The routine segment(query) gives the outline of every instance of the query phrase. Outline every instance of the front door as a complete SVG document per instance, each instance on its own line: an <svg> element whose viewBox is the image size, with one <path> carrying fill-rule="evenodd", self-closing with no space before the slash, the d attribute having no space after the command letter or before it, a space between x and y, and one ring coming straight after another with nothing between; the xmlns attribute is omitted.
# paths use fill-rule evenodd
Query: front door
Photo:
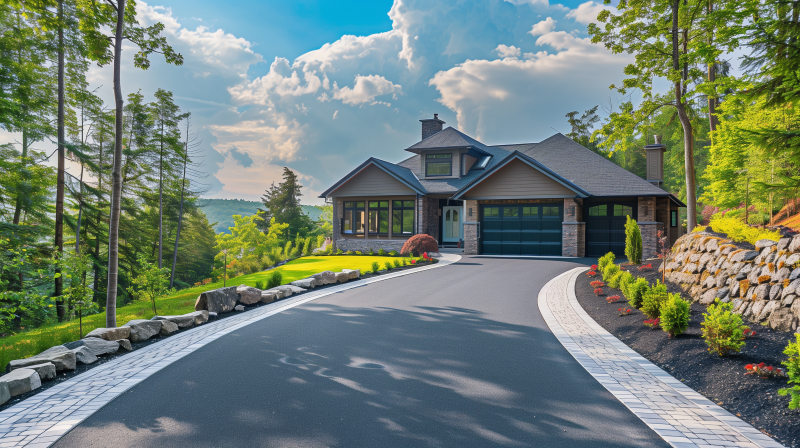
<svg viewBox="0 0 800 448"><path fill-rule="evenodd" d="M458 242L462 237L462 223L463 219L462 214L462 207L451 206L443 207L443 242Z"/></svg>

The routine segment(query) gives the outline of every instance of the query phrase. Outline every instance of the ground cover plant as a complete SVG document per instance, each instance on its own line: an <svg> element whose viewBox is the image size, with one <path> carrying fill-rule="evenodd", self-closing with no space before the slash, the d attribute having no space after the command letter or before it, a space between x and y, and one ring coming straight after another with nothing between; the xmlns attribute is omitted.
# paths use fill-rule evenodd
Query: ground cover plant
<svg viewBox="0 0 800 448"><path fill-rule="evenodd" d="M344 269L359 269L364 273L369 271L373 262L377 263L392 259L389 257L347 256L332 256L328 257L308 257L300 258L274 269L237 277L226 281L227 287L242 284L257 287L257 283L268 284L276 271L281 274L281 284L286 284L326 270L337 271ZM0 340L0 371L4 371L6 365L10 360L28 357L45 350L53 346L80 339L78 320L50 324L28 331L5 337ZM218 288L223 286L223 280L182 290L170 295L156 299L155 304L160 315L183 314L194 311L194 303L201 292ZM119 327L132 319L149 319L154 315L151 302L146 301L136 301L117 309L117 321ZM84 335L96 328L105 327L105 314L101 313L83 317L82 322Z"/></svg>
<svg viewBox="0 0 800 448"><path fill-rule="evenodd" d="M745 344L739 352L723 357L708 351L709 347L703 339L703 321L707 306L692 302L685 332L672 338L664 331L652 331L651 329L661 329L661 318L650 319L639 310L631 307L631 315L622 316L618 304L607 304L603 297L596 297L590 278L581 276L575 287L578 301L584 310L600 325L635 351L693 389L786 446L800 447L800 409L789 409L790 403L800 406L800 355L797 342L793 347L786 347L797 338L793 335L777 331L764 325L755 332L744 327L743 332L747 331ZM756 375L745 375L747 364L756 366L762 363L777 369L780 365L787 376L764 379ZM652 263L653 269L641 270L630 265L630 269L642 281L652 285L661 279L658 260L648 260L644 263ZM668 294L682 293L678 285L666 283ZM790 365L794 365L796 382L791 383ZM606 294L615 295L617 290L609 288Z"/></svg>

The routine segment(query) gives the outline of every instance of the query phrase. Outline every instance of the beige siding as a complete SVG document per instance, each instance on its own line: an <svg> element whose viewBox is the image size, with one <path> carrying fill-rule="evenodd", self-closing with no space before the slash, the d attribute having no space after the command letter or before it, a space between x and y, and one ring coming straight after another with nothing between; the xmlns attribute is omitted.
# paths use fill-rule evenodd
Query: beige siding
<svg viewBox="0 0 800 448"><path fill-rule="evenodd" d="M434 179L456 178L460 177L460 158L461 150L452 151L454 150L439 150L437 151L427 151L420 154L420 174L417 175L421 178ZM451 169L451 176L441 176L425 177L425 172L426 154L444 154L446 153L450 153L452 162Z"/></svg>
<svg viewBox="0 0 800 448"><path fill-rule="evenodd" d="M519 160L514 160L491 175L464 195L464 199L493 198L515 198L560 197L571 197L576 196L574 192L553 180L539 171Z"/></svg>
<svg viewBox="0 0 800 448"><path fill-rule="evenodd" d="M376 166L370 165L357 174L337 189L331 193L331 196L337 197L352 196L362 196L369 197L374 196L397 195L403 195L414 194L415 192L407 186Z"/></svg>
<svg viewBox="0 0 800 448"><path fill-rule="evenodd" d="M478 159L474 157L467 154L468 155L464 155L464 165L462 168L462 175L465 175L471 168L477 160Z"/></svg>

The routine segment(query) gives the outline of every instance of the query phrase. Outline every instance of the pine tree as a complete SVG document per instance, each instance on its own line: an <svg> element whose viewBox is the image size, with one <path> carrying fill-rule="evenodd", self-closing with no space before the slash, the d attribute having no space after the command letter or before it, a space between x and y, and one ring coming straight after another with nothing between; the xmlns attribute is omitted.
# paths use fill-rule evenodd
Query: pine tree
<svg viewBox="0 0 800 448"><path fill-rule="evenodd" d="M267 222L272 218L275 218L275 222L281 224L288 224L289 238L297 235L306 236L313 228L313 223L309 217L303 213L300 203L300 198L302 195L300 191L302 187L299 183L296 174L287 167L284 167L283 177L284 181L277 186L273 184L261 198L266 210L260 210L259 216Z"/></svg>

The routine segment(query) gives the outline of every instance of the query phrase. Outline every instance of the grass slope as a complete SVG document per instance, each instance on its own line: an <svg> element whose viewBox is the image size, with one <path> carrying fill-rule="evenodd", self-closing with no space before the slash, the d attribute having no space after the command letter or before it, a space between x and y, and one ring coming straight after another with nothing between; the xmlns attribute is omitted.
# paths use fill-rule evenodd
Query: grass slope
<svg viewBox="0 0 800 448"><path fill-rule="evenodd" d="M48 324L33 330L0 339L0 372L5 371L5 366L9 361L32 356L53 346L80 339L81 337L78 320L68 322ZM283 274L282 284L286 284L326 270L337 272L343 269L359 269L363 272L369 271L373 262L378 262L382 270L385 261L392 261L398 258L375 256L341 256L302 257L275 269ZM181 290L172 295L156 300L158 315L173 315L193 312L195 301L201 292L218 288L224 286L222 281L215 283ZM151 302L137 301L117 309L117 322L119 327L132 319L149 319L154 316ZM244 284L255 287L257 281L266 281L272 270L237 277L226 282L228 286ZM83 335L93 330L105 326L105 312L83 318Z"/></svg>
<svg viewBox="0 0 800 448"><path fill-rule="evenodd" d="M250 201L235 199L200 199L198 203L210 223L217 223L214 229L216 233L229 233L228 228L234 226L233 215L249 216L254 215L259 208L263 208L263 203L255 201ZM304 213L310 217L312 221L317 221L322 213L322 207L318 206L305 205L301 205Z"/></svg>

